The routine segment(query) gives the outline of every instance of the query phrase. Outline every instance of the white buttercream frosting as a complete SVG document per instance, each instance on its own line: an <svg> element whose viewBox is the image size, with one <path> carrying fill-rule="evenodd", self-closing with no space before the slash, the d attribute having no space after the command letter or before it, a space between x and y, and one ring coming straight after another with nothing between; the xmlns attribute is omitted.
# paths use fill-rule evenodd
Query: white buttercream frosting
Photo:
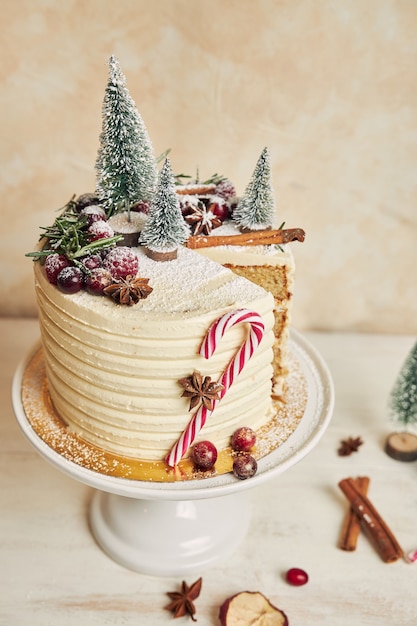
<svg viewBox="0 0 417 626"><path fill-rule="evenodd" d="M266 330L260 346L208 420L199 438L211 440L219 449L226 447L234 430L244 425L257 429L269 420L272 408L271 393L274 300L270 293L196 252L185 248L178 249L178 259L166 262L156 262L147 257L141 248L135 248L139 262L138 275L147 278L153 290L149 296L132 307L119 305L109 298L91 295L84 291L71 295L64 294L48 282L41 264L35 263L36 288L50 396L58 412L70 428L90 442L110 451L148 460L163 459L193 415L188 410L188 399L181 397L182 389L178 383L179 379L191 375L195 369L216 381L247 335L247 325L238 325L228 330L211 359L207 360L198 354L201 342L210 325L224 313L240 308L250 308L262 316Z"/></svg>

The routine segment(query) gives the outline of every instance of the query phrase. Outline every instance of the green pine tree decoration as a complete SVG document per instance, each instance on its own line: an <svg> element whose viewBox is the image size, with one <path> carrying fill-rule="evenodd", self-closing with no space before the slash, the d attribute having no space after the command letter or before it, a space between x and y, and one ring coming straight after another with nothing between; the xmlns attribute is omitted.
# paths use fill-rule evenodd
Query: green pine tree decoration
<svg viewBox="0 0 417 626"><path fill-rule="evenodd" d="M233 213L233 219L238 227L244 231L269 229L273 226L275 214L275 204L271 173L270 157L268 148L264 148L258 160L249 183L242 197Z"/></svg>
<svg viewBox="0 0 417 626"><path fill-rule="evenodd" d="M414 424L417 424L417 341L409 354L399 374L391 393L390 400L390 407L393 420L398 423L403 425L406 429Z"/></svg>
<svg viewBox="0 0 417 626"><path fill-rule="evenodd" d="M100 135L100 145L96 161L96 191L102 205L105 209L108 217L115 213L125 210L130 211L131 205L140 200L151 201L154 195L157 177L157 167L152 145L144 123L126 86L126 80L114 55L109 58L109 78L104 97L102 112L102 131Z"/></svg>
<svg viewBox="0 0 417 626"><path fill-rule="evenodd" d="M169 159L167 157L159 174L157 188L153 201L149 210L148 216L141 234L140 242L147 248L149 256L157 260L170 260L177 257L177 250L189 238L190 230L183 217L180 207L175 185L174 178Z"/></svg>

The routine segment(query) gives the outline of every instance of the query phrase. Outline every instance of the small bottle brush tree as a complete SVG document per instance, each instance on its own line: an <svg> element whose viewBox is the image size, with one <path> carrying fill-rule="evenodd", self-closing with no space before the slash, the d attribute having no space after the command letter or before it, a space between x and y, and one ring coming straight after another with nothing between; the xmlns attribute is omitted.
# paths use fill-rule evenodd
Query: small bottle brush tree
<svg viewBox="0 0 417 626"><path fill-rule="evenodd" d="M274 195L272 185L270 158L269 152L266 147L262 152L258 160L249 183L242 197L233 213L233 219L236 224L242 231L246 231L268 229L272 227L274 221L275 207Z"/></svg>
<svg viewBox="0 0 417 626"><path fill-rule="evenodd" d="M394 422L403 426L406 431L410 426L417 425L417 341L409 354L399 374L391 393L390 400L390 404L391 414Z"/></svg>
<svg viewBox="0 0 417 626"><path fill-rule="evenodd" d="M141 235L141 242L147 249L148 255L155 260L170 260L176 258L178 247L184 244L190 234L190 230L183 217L180 207L170 162L167 157L159 174L157 188L153 201L150 207L147 219Z"/></svg>
<svg viewBox="0 0 417 626"><path fill-rule="evenodd" d="M114 213L124 210L130 211L131 205L139 200L151 201L155 190L157 175L157 168L152 145L143 121L126 86L126 80L120 68L118 60L113 55L109 61L109 78L105 93L102 112L103 114L102 131L100 135L100 143L96 163L96 192L109 217Z"/></svg>

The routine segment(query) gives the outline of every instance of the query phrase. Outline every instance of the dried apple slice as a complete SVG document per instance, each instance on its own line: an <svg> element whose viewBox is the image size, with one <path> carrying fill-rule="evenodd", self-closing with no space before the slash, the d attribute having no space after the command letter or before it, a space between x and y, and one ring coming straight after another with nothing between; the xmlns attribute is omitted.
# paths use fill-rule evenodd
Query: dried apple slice
<svg viewBox="0 0 417 626"><path fill-rule="evenodd" d="M260 592L251 592L245 591L232 596L224 601L220 608L219 617L222 626L289 626L288 618L283 611L276 607Z"/></svg>

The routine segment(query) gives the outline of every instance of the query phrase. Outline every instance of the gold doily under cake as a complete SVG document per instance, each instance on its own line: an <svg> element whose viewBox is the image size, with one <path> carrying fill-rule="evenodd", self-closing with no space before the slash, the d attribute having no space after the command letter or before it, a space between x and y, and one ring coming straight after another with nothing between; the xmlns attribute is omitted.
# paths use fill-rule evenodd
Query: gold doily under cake
<svg viewBox="0 0 417 626"><path fill-rule="evenodd" d="M40 346L30 358L23 374L21 395L23 409L29 423L38 436L52 449L66 459L89 470L105 475L141 481L164 482L205 478L227 473L232 471L234 454L229 448L219 452L214 471L208 472L197 471L190 459L184 458L175 469L169 468L164 461L145 461L119 455L105 451L91 444L69 430L65 423L56 412L49 396L42 348ZM251 453L258 460L277 448L293 433L304 413L307 402L307 382L295 355L289 354L289 373L282 399L274 402L275 414L271 421L257 432L257 444Z"/></svg>

